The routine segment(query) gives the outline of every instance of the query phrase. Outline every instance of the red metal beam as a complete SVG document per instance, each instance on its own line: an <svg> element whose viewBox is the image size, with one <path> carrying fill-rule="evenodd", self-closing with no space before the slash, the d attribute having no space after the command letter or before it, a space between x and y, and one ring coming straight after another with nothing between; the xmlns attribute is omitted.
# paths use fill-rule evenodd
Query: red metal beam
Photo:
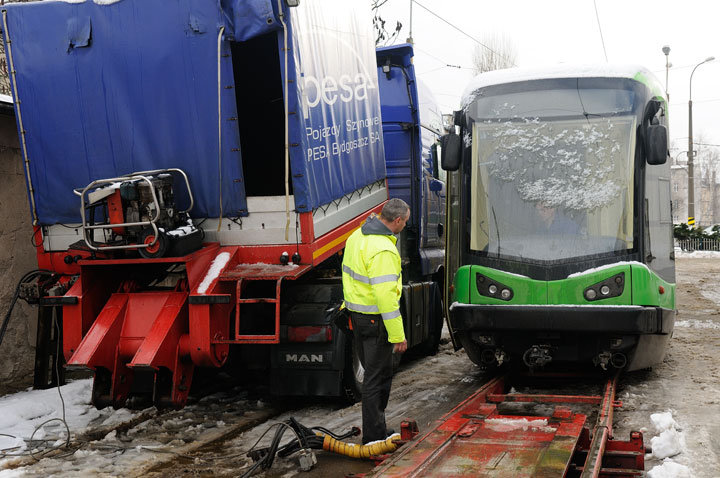
<svg viewBox="0 0 720 478"><path fill-rule="evenodd" d="M615 399L617 376L607 382L602 396L506 394L505 390L509 387L504 378L496 378L487 383L438 421L432 429L421 437L412 441L366 476L401 477L510 476L514 478L536 477L595 476L599 478L619 477L630 478L642 475L644 467L644 449L641 433L633 432L629 441L612 440L612 409L620 404ZM552 403L583 403L600 405L599 417L591 439L584 415L575 413L568 407L556 407L552 415L548 417L501 415L494 404L501 402Z"/></svg>

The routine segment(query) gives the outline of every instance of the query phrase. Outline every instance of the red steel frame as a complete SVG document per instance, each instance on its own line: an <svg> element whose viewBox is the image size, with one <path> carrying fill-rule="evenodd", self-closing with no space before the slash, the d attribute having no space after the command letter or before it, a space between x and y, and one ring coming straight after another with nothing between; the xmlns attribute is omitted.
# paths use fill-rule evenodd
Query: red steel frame
<svg viewBox="0 0 720 478"><path fill-rule="evenodd" d="M40 239L42 228L35 228L34 237L40 267L80 276L63 299L63 351L69 366L87 367L96 371L93 399L96 405L121 406L129 394L134 374L144 371L155 374L155 401L180 407L186 402L194 366L220 367L226 362L230 344L279 344L281 287L284 280L294 280L342 249L348 236L372 213L380 213L383 203L318 238L314 237L312 213L300 213L302 242L296 245L226 246L208 242L199 250L182 257L119 259L96 258L88 261L90 254L84 251L45 252ZM141 290L137 278L143 274L143 268L151 270L164 264L183 264L188 278L179 282L175 290ZM273 321L274 333L261 335L241 334L242 305L253 303L274 304L274 311L266 318ZM274 281L275 297L242 298L243 286L249 281ZM231 258L203 294L198 292L198 287L208 272L214 259L225 251ZM281 256L288 249L301 254L300 264L272 269L257 267L257 263L278 264ZM170 385L158 378L160 372L171 375Z"/></svg>
<svg viewBox="0 0 720 478"><path fill-rule="evenodd" d="M615 398L618 374L606 382L603 396L507 394L506 377L497 377L488 382L443 417L423 436L409 443L366 476L380 477L485 476L542 477L622 477L626 478L643 476L645 450L641 432L632 432L629 441L614 440L612 436L613 409L622 405ZM551 417L499 415L495 405L504 402L559 403L578 403L599 405L599 416L591 434L584 415L573 413L568 407L556 407ZM526 420L546 419L548 426L528 427Z"/></svg>

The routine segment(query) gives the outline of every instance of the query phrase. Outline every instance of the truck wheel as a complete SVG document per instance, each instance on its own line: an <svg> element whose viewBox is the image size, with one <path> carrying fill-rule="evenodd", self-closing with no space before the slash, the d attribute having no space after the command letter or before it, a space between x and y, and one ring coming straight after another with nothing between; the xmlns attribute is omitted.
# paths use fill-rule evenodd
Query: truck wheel
<svg viewBox="0 0 720 478"><path fill-rule="evenodd" d="M352 403L360 402L362 398L362 388L365 370L358 355L355 351L353 340L348 340L345 371L343 377L343 386L345 393L345 397ZM393 374L397 370L402 358L402 354L398 354L392 353L393 369Z"/></svg>
<svg viewBox="0 0 720 478"><path fill-rule="evenodd" d="M420 351L425 355L436 355L439 349L440 342L443 326L443 307L442 300L440 296L439 288L435 287L435 292L433 310L432 314L429 318L429 334L426 340L422 343Z"/></svg>
<svg viewBox="0 0 720 478"><path fill-rule="evenodd" d="M343 376L343 385L346 399L351 403L355 403L361 401L362 397L362 387L364 376L364 368L361 363L358 355L355 350L353 341L350 337L347 342L346 352L345 369Z"/></svg>

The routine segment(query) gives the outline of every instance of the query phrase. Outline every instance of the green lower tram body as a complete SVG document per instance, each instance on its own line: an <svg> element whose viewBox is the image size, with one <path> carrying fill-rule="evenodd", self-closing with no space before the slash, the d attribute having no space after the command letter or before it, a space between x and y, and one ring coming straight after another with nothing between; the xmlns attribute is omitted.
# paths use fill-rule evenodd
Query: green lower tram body
<svg viewBox="0 0 720 478"><path fill-rule="evenodd" d="M675 284L666 282L640 262L625 262L609 265L572 275L562 280L542 281L478 265L461 266L454 276L450 321L454 333L472 361L480 365L493 366L520 361L530 368L538 368L551 363L591 363L604 369L617 368L631 371L650 367L662 361L674 327L675 311Z"/></svg>

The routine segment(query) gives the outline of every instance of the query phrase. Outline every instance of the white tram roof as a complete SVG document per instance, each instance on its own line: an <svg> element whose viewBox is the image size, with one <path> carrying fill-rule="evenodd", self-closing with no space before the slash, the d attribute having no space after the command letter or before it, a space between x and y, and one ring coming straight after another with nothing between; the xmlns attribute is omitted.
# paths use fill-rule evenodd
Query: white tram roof
<svg viewBox="0 0 720 478"><path fill-rule="evenodd" d="M520 68L512 68L492 71L480 74L473 79L463 92L461 105L464 107L474 100L476 91L485 87L503 84L545 79L566 78L628 78L637 80L646 85L657 94L664 96L661 85L653 73L641 66L634 64L560 64L551 66Z"/></svg>

